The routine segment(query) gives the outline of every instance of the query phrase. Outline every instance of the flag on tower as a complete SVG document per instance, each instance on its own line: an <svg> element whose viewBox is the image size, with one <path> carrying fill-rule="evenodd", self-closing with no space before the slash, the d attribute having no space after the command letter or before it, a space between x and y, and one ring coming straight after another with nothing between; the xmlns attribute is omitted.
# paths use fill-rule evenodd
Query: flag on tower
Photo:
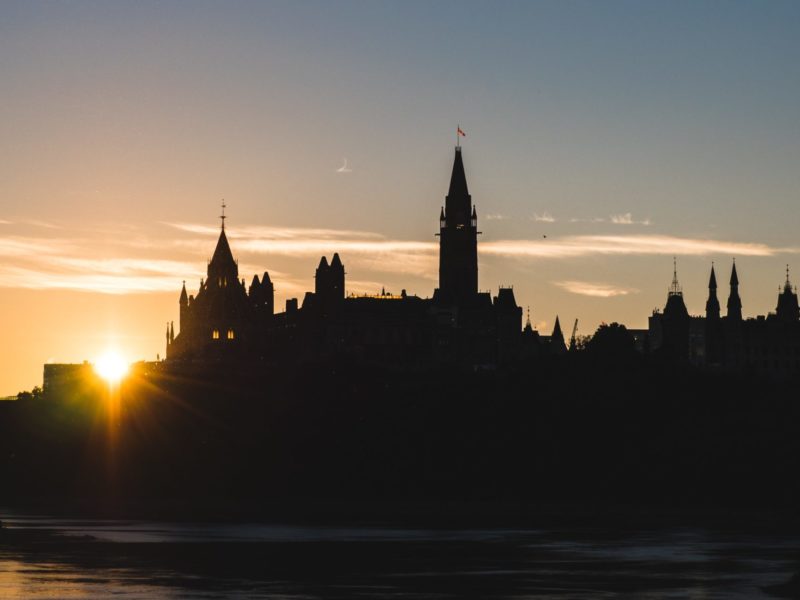
<svg viewBox="0 0 800 600"><path fill-rule="evenodd" d="M466 135L464 131L459 127L461 126L457 126L457 135L460 136L465 137Z"/></svg>

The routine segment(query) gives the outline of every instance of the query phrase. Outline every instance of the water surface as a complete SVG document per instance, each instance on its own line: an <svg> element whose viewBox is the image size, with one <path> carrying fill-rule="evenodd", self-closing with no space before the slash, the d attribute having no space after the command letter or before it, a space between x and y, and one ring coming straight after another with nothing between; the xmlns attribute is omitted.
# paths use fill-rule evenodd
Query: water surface
<svg viewBox="0 0 800 600"><path fill-rule="evenodd" d="M800 540L797 536L672 527L611 531L598 527L572 527L529 529L432 529L383 526L346 526L336 527L247 524L171 523L128 520L70 519L5 513L6 541L0 544L0 598L259 598L278 599L323 598L534 598L538 599L655 598L749 599L770 598L760 587L785 582L796 569Z"/></svg>

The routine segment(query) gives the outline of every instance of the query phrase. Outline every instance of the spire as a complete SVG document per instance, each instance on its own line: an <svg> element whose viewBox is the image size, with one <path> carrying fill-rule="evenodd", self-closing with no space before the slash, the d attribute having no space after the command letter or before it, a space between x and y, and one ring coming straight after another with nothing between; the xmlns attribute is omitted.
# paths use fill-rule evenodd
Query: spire
<svg viewBox="0 0 800 600"><path fill-rule="evenodd" d="M174 322L170 321L169 332L169 338L171 344L174 340Z"/></svg>
<svg viewBox="0 0 800 600"><path fill-rule="evenodd" d="M706 306L706 317L709 319L718 319L720 315L720 307L717 295L717 285L713 261L711 271L709 282L709 294Z"/></svg>
<svg viewBox="0 0 800 600"><path fill-rule="evenodd" d="M674 266L673 275L673 279L671 284L670 289L669 295L682 295L682 291L678 281L677 274L676 257L673 257L673 268Z"/></svg>
<svg viewBox="0 0 800 600"><path fill-rule="evenodd" d="M458 197L469 196L465 172L462 157L461 147L457 147L453 166L448 194L448 197Z"/></svg>
<svg viewBox="0 0 800 600"><path fill-rule="evenodd" d="M566 353L567 349L561 328L559 318L557 315L556 319L552 335L551 334L550 343L551 351L558 355Z"/></svg>
<svg viewBox="0 0 800 600"><path fill-rule="evenodd" d="M471 198L469 194L463 162L461 148L457 147L455 153L455 157L452 170L449 188L445 203L444 214L448 226L468 225L471 211Z"/></svg>
<svg viewBox="0 0 800 600"><path fill-rule="evenodd" d="M552 335L553 338L560 338L563 342L563 335L560 324L559 318L557 315L556 318L554 328Z"/></svg>
<svg viewBox="0 0 800 600"><path fill-rule="evenodd" d="M238 279L238 266L233 257L225 231L225 219L227 218L224 213L226 206L223 200L222 204L221 225L220 235L213 255L208 267L208 276L210 280L221 277L231 281L231 283Z"/></svg>
<svg viewBox="0 0 800 600"><path fill-rule="evenodd" d="M182 290L180 296L179 303L182 307L188 305L188 297L186 289L185 280L183 282Z"/></svg>
<svg viewBox="0 0 800 600"><path fill-rule="evenodd" d="M234 260L224 228L222 228L214 253L208 267L208 275L209 279L213 279L213 277L222 275L227 276L232 280L238 279L238 266Z"/></svg>
<svg viewBox="0 0 800 600"><path fill-rule="evenodd" d="M729 320L742 321L742 314L741 310L742 306L741 300L738 291L739 282L734 258L730 280L730 292L727 304L727 316Z"/></svg>
<svg viewBox="0 0 800 600"><path fill-rule="evenodd" d="M782 293L779 294L776 315L780 321L788 322L797 321L800 317L800 308L798 305L798 298L797 294L793 292L789 276L789 267L787 263L786 270L786 279Z"/></svg>
<svg viewBox="0 0 800 600"><path fill-rule="evenodd" d="M338 269L343 268L343 265L340 258L338 253L334 253L330 266L333 268Z"/></svg>
<svg viewBox="0 0 800 600"><path fill-rule="evenodd" d="M528 305L526 308L526 323L525 328L529 330L532 326L531 327L530 314L530 308Z"/></svg>

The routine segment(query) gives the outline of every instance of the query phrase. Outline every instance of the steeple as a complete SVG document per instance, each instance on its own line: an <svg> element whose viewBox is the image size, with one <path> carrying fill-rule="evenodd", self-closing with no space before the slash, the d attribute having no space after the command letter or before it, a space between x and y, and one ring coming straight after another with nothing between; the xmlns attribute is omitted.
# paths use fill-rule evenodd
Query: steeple
<svg viewBox="0 0 800 600"><path fill-rule="evenodd" d="M188 302L188 297L186 289L185 281L184 279L179 301L179 305L182 306L187 306L189 301Z"/></svg>
<svg viewBox="0 0 800 600"><path fill-rule="evenodd" d="M445 215L449 223L454 223L465 224L470 214L471 197L469 194L460 146L456 147L455 156L448 193L446 198L445 211Z"/></svg>
<svg viewBox="0 0 800 600"><path fill-rule="evenodd" d="M679 284L677 276L677 266L676 257L673 257L673 279L670 288L669 295L675 295L682 296L682 290Z"/></svg>
<svg viewBox="0 0 800 600"><path fill-rule="evenodd" d="M786 268L786 278L784 286L784 291L788 291L791 292L792 287L790 282L789 271L789 266L787 263Z"/></svg>
<svg viewBox="0 0 800 600"><path fill-rule="evenodd" d="M742 321L742 304L739 296L738 289L739 282L736 268L735 259L734 260L730 280L730 291L727 303L727 319L735 321Z"/></svg>
<svg viewBox="0 0 800 600"><path fill-rule="evenodd" d="M550 338L550 346L553 351L559 354L565 353L567 349L560 323L559 317L557 315L556 318L554 328Z"/></svg>
<svg viewBox="0 0 800 600"><path fill-rule="evenodd" d="M468 191L461 146L456 146L455 155L448 192L443 211L440 215L440 239L439 300L446 303L467 304L474 300L478 291L477 230L477 214Z"/></svg>
<svg viewBox="0 0 800 600"><path fill-rule="evenodd" d="M709 294L706 306L706 315L707 319L719 319L720 315L720 305L717 296L717 284L713 262L709 282Z"/></svg>
<svg viewBox="0 0 800 600"><path fill-rule="evenodd" d="M221 229L217 244L213 255L208 267L208 274L209 284L213 285L216 279L217 283L221 281L233 283L238 279L238 266L233 257L227 238L225 231L225 219L227 218L224 214L225 205L223 201L223 211L221 217Z"/></svg>

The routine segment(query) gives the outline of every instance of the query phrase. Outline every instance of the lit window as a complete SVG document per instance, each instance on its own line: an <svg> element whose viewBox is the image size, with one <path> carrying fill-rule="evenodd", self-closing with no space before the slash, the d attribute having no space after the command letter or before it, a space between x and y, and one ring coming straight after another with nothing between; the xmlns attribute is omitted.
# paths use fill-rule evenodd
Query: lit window
<svg viewBox="0 0 800 600"><path fill-rule="evenodd" d="M227 332L227 338L228 340L232 340L235 338L234 331L231 329L230 328Z"/></svg>
<svg viewBox="0 0 800 600"><path fill-rule="evenodd" d="M219 339L220 335L219 332L220 331L215 329L215 330L212 331L212 339Z"/></svg>

